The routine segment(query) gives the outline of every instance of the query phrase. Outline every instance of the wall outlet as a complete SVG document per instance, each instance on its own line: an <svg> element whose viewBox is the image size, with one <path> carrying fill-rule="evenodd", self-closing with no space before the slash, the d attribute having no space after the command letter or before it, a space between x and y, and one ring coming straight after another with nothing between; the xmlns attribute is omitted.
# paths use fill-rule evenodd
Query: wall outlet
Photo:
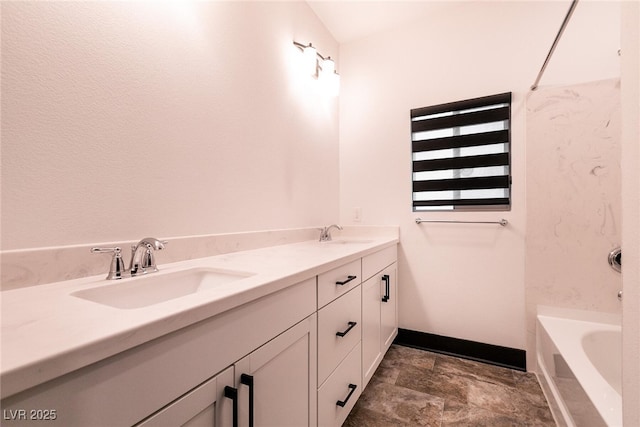
<svg viewBox="0 0 640 427"><path fill-rule="evenodd" d="M362 216L362 208L358 207L355 207L353 213L353 221L356 222L361 222Z"/></svg>

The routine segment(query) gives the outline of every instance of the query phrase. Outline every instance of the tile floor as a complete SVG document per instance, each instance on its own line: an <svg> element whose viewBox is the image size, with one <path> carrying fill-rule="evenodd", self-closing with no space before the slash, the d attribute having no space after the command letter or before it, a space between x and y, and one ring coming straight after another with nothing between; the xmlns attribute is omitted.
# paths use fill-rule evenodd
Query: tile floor
<svg viewBox="0 0 640 427"><path fill-rule="evenodd" d="M342 427L443 426L539 426L552 427L556 426L544 396L534 374L521 372L402 346L392 345L370 382Z"/></svg>

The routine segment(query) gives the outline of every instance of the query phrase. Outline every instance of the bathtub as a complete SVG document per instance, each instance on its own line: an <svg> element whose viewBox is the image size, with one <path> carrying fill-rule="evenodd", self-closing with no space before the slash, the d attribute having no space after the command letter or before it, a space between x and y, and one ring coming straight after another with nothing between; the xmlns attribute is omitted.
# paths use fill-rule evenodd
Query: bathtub
<svg viewBox="0 0 640 427"><path fill-rule="evenodd" d="M543 311L539 310L536 327L538 375L542 387L559 426L580 427L609 427L622 426L621 369L622 349L620 320L619 316L602 313L594 313L571 310L572 317L565 317L566 312L559 313L552 310Z"/></svg>

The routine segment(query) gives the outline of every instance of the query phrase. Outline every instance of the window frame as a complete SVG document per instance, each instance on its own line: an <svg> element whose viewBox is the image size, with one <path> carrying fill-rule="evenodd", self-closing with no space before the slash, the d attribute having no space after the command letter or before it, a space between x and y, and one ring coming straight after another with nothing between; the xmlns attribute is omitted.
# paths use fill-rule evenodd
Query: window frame
<svg viewBox="0 0 640 427"><path fill-rule="evenodd" d="M512 127L512 92L498 94L414 109L410 109L412 172L412 212L450 211L510 211L513 202L512 191L511 131ZM505 196L495 197L473 197L479 193L504 190ZM478 131L471 126L494 125L501 122L502 129ZM460 176L463 169L476 169L478 175L467 178ZM429 199L428 192L444 194L449 197ZM481 153L461 155L461 150L472 151L476 149ZM424 133L432 132L433 136L424 138ZM435 178L423 178L428 174L433 174ZM422 175L422 179L416 179L418 172ZM464 135L459 131L467 126ZM504 168L501 174L495 171L500 168ZM496 147L505 144L501 151ZM490 151L495 147L498 151L494 153ZM447 177L442 177L448 172L452 174ZM461 197L462 191L467 196Z"/></svg>

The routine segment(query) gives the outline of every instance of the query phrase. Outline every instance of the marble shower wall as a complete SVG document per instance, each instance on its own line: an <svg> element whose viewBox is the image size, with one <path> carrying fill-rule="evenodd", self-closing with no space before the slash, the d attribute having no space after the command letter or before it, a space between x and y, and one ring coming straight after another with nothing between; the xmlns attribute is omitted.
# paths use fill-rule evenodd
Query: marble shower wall
<svg viewBox="0 0 640 427"><path fill-rule="evenodd" d="M604 312L621 313L621 305L616 296L622 285L621 275L610 268L607 262L608 252L621 244L621 194L620 147L621 125L620 80L614 79L571 86L540 89L530 94L527 100L527 199L527 224L525 282L526 290L528 354L528 369L535 369L535 313L538 305Z"/></svg>

